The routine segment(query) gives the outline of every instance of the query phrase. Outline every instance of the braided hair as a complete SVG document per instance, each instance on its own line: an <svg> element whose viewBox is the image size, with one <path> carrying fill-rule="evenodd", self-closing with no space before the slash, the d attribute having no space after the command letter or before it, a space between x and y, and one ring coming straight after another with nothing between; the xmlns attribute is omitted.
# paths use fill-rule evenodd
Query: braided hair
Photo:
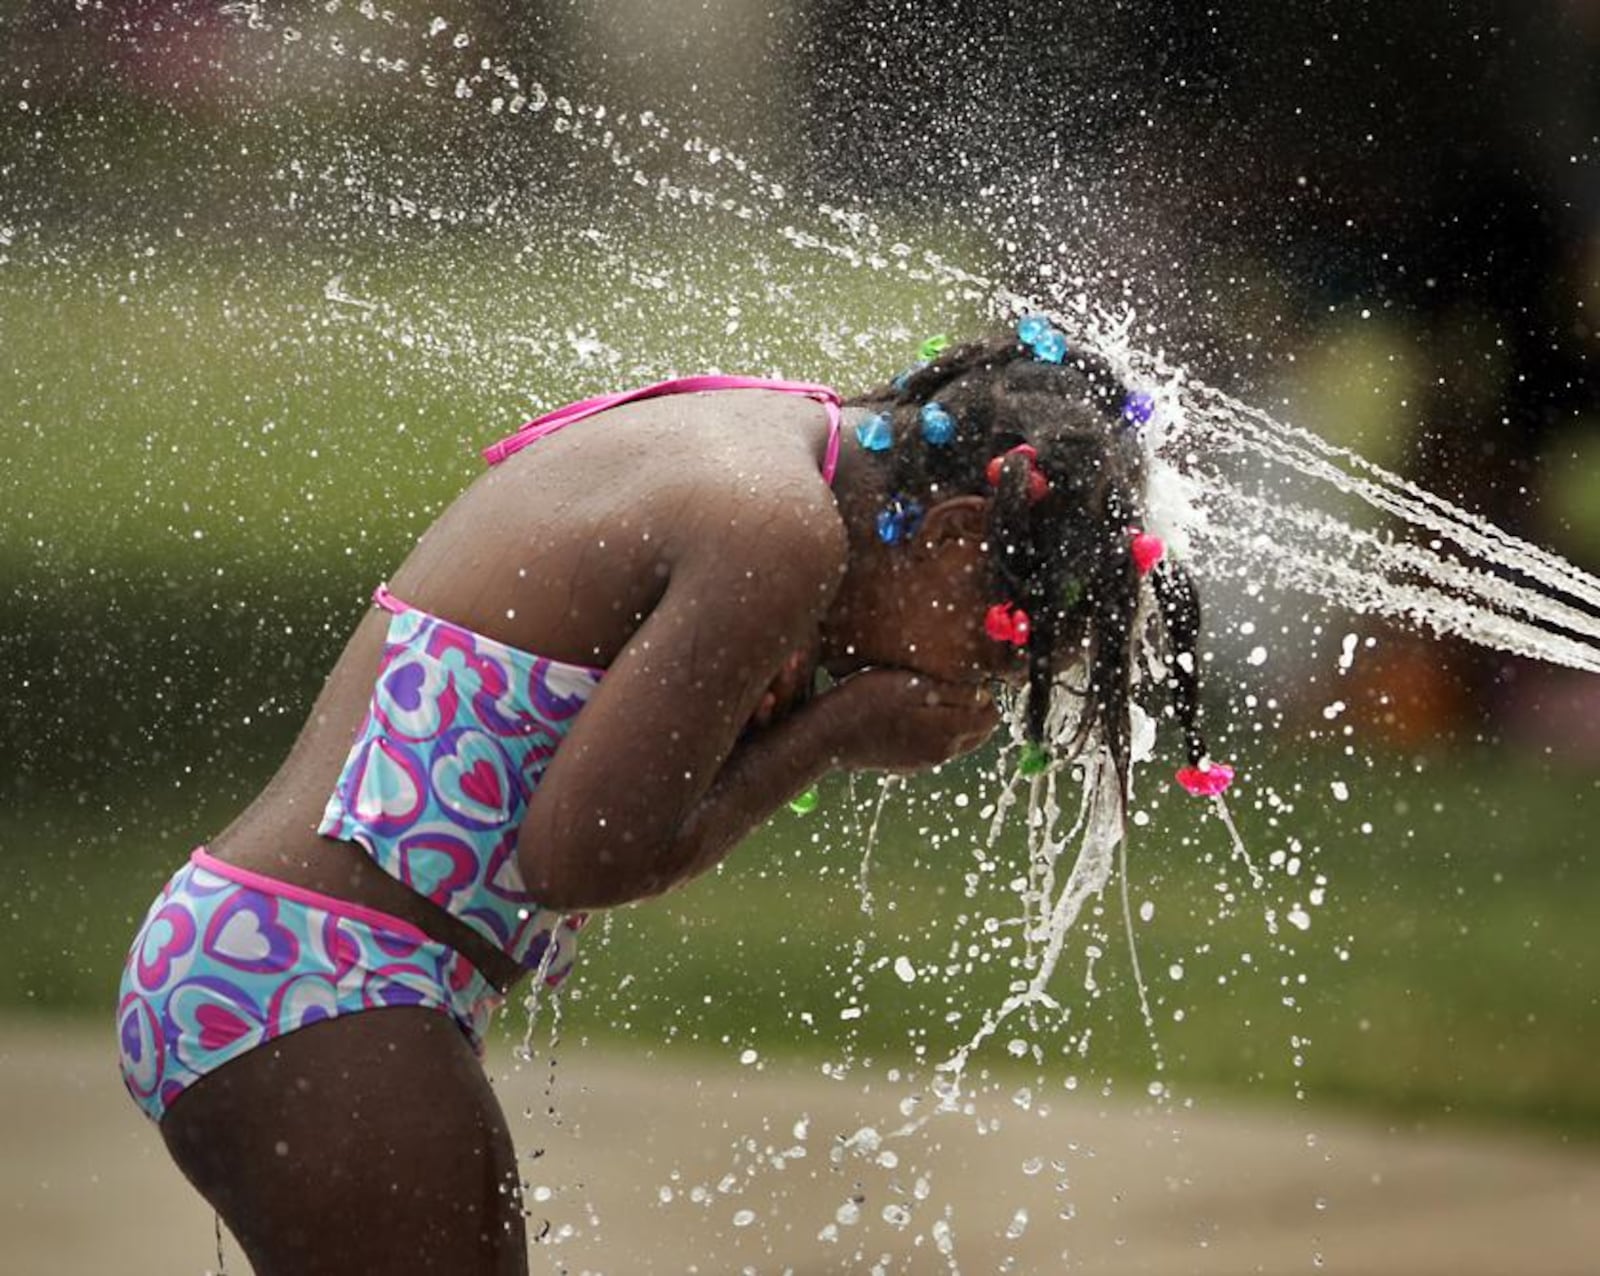
<svg viewBox="0 0 1600 1276"><path fill-rule="evenodd" d="M1107 362L1090 353L1074 350L1060 363L1042 361L1012 332L947 349L932 361L847 402L889 416L894 444L884 452L887 491L938 500L969 493L992 495L986 537L994 601L1020 606L1029 617L1026 738L1042 745L1053 694L1064 672L1081 661L1085 679L1072 752L1077 754L1098 731L1126 795L1130 752L1129 727L1141 577L1130 551L1130 530L1143 521L1144 450L1123 414L1129 394ZM1158 564L1151 579L1173 657L1168 674L1189 763L1198 765L1206 750L1198 725L1198 595L1187 573L1169 560ZM923 405L936 401L952 416L956 432L947 446L925 441L918 421ZM1039 496L1033 472L1036 464L1049 484Z"/></svg>

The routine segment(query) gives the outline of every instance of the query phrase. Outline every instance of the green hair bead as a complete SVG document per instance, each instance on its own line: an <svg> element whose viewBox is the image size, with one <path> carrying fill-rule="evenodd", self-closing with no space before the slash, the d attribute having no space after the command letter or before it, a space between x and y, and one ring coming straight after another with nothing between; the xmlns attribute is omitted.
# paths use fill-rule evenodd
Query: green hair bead
<svg viewBox="0 0 1600 1276"><path fill-rule="evenodd" d="M1019 774L1031 778L1039 775L1049 768L1051 760L1050 752L1045 746L1033 741L1025 741L1021 748L1017 769Z"/></svg>

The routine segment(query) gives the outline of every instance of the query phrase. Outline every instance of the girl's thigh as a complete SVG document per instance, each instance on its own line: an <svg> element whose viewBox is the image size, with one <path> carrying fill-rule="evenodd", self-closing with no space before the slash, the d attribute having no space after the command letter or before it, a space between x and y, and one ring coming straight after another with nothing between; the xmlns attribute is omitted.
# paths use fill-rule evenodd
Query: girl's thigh
<svg viewBox="0 0 1600 1276"><path fill-rule="evenodd" d="M161 1132L178 1166L226 1222L259 1275L381 1272L526 1273L525 1231L514 1151L504 1115L470 1046L449 1016L429 1009L389 1008L347 1015L294 1031L231 1061L181 1094L162 1121Z"/></svg>

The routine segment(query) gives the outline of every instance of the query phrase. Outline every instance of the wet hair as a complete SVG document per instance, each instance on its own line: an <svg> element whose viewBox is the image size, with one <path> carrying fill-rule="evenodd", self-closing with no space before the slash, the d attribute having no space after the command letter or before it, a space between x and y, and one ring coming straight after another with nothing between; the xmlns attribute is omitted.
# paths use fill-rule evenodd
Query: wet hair
<svg viewBox="0 0 1600 1276"><path fill-rule="evenodd" d="M1126 793L1130 753L1129 722L1141 584L1130 550L1130 528L1142 525L1145 478L1143 446L1123 414L1128 391L1107 363L1090 353L1071 350L1061 364L1042 362L1010 331L947 350L934 360L848 402L890 416L893 444L884 457L886 491L918 498L929 504L963 494L992 495L986 536L994 601L1023 607L1030 619L1026 734L1036 744L1044 741L1051 700L1067 671L1081 660L1085 684L1070 693L1083 695L1073 753L1098 732ZM1199 725L1197 641L1200 626L1199 597L1187 572L1167 559L1150 576L1172 659L1167 673L1189 763L1197 764L1206 752ZM954 417L956 436L945 446L930 445L922 436L918 413L935 400ZM1030 444L1050 485L1042 499L1029 500L1030 460L1010 449ZM988 482L989 465L1002 457L996 486Z"/></svg>

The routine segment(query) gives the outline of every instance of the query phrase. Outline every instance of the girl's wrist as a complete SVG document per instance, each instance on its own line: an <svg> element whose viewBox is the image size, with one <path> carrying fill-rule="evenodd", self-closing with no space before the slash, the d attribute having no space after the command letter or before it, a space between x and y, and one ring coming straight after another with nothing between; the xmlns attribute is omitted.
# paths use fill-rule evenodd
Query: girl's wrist
<svg viewBox="0 0 1600 1276"><path fill-rule="evenodd" d="M815 696L796 712L792 720L796 726L803 729L805 738L799 751L810 755L817 763L815 771L800 787L833 770L850 769L861 738L860 714L851 702L853 698L843 692L842 686L836 686Z"/></svg>

